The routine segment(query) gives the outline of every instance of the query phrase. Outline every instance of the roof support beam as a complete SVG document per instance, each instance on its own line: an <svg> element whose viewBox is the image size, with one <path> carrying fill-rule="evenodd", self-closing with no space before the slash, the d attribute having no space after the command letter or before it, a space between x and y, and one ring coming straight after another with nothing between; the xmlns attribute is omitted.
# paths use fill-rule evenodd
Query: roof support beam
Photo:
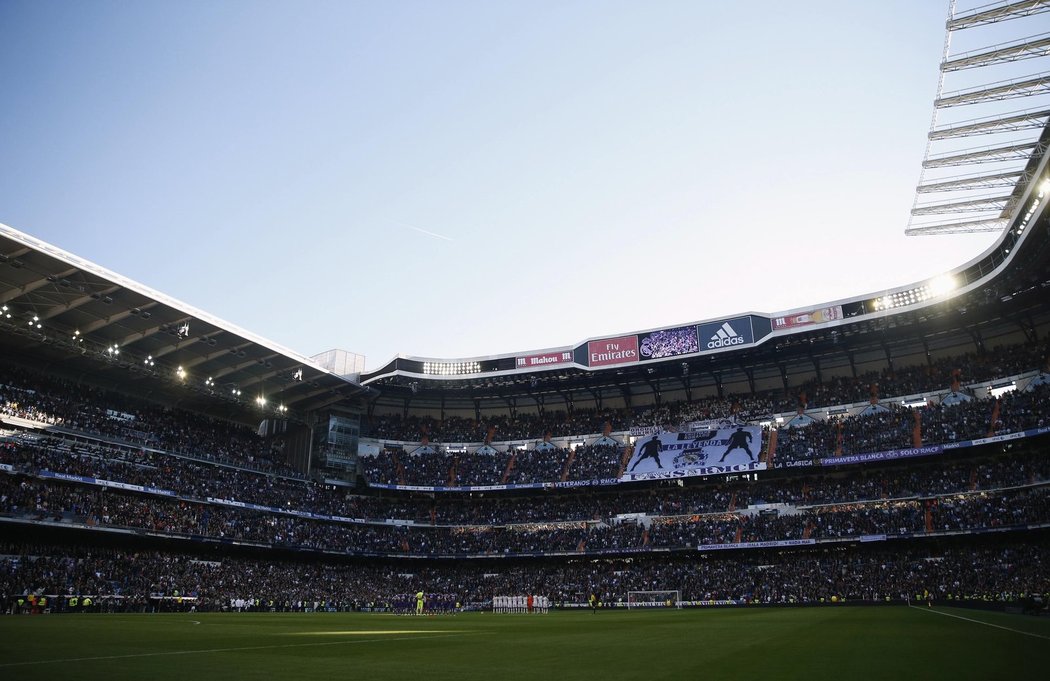
<svg viewBox="0 0 1050 681"><path fill-rule="evenodd" d="M945 214L986 210L994 210L1003 211L1011 197L1007 196L991 197L933 204L919 205L912 209L911 214L915 216L924 215Z"/></svg>
<svg viewBox="0 0 1050 681"><path fill-rule="evenodd" d="M53 283L49 278L45 277L28 283L17 289L13 289L0 295L0 304L8 303L22 296ZM79 270L72 268L51 276L55 279L62 279L69 276Z"/></svg>
<svg viewBox="0 0 1050 681"><path fill-rule="evenodd" d="M1024 143L988 147L944 155L931 157L924 161L923 168L930 168L964 166L985 163L994 163L1010 161L1027 161L1032 155L1040 155L1046 151L1047 145L1035 142L1026 142Z"/></svg>
<svg viewBox="0 0 1050 681"><path fill-rule="evenodd" d="M919 185L916 189L918 193L931 193L975 189L998 188L1013 188L1019 180L1027 182L1031 179L1031 175L1018 170L1009 172L978 176L948 178L941 181Z"/></svg>
<svg viewBox="0 0 1050 681"><path fill-rule="evenodd" d="M947 30L954 31L1039 14L1050 11L1050 0L1017 0L1013 2L1003 0L995 6L986 5L958 14L947 22Z"/></svg>
<svg viewBox="0 0 1050 681"><path fill-rule="evenodd" d="M1041 74L1035 77L1001 82L975 88L970 88L949 93L935 100L934 104L935 108L943 108L997 101L1003 101L1017 98L1040 95L1050 91L1050 74Z"/></svg>
<svg viewBox="0 0 1050 681"><path fill-rule="evenodd" d="M1050 52L1050 33L1045 33L998 45L983 51L978 50L964 53L942 62L941 67L942 72L951 72L960 70L1045 56Z"/></svg>
<svg viewBox="0 0 1050 681"><path fill-rule="evenodd" d="M1046 119L1050 118L1050 109L1026 111L1000 116L995 116L949 125L931 130L927 137L931 140L937 140L986 134L994 134L1040 128L1046 127Z"/></svg>

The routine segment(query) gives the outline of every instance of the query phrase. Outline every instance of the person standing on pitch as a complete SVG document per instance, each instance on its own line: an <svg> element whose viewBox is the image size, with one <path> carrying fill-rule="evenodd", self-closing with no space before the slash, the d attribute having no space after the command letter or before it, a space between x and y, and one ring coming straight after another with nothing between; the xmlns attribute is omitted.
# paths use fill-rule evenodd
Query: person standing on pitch
<svg viewBox="0 0 1050 681"><path fill-rule="evenodd" d="M424 604L425 600L424 593L422 590L416 593L416 615L422 615L424 611Z"/></svg>

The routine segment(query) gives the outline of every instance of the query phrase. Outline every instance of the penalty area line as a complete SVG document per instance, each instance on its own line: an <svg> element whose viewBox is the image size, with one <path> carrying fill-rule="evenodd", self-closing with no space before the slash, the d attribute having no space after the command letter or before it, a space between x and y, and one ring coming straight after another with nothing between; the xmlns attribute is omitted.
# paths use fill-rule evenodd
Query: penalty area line
<svg viewBox="0 0 1050 681"><path fill-rule="evenodd" d="M62 663L128 659L167 656L187 655L274 649L330 646L357 644L386 641L415 641L453 637L472 634L463 632L433 636L424 636L384 637L379 638L288 644L284 644L238 647L155 652L73 658L53 659L49 658L22 662L0 663L0 668L7 668L36 665Z"/></svg>
<svg viewBox="0 0 1050 681"><path fill-rule="evenodd" d="M966 621L1004 630L1023 635L1042 639L1046 640L1050 640L1050 636L1025 631L962 616L933 609L917 607L909 604L908 607L912 609L950 617Z"/></svg>

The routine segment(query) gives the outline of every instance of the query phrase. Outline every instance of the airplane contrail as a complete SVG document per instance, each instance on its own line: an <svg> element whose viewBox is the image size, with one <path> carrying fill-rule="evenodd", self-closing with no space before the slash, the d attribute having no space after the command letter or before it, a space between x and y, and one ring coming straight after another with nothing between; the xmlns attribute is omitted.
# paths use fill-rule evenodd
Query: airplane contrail
<svg viewBox="0 0 1050 681"><path fill-rule="evenodd" d="M401 224L415 231L428 236L439 239L451 242L455 242L453 238L447 236L423 229L407 223L402 222Z"/></svg>

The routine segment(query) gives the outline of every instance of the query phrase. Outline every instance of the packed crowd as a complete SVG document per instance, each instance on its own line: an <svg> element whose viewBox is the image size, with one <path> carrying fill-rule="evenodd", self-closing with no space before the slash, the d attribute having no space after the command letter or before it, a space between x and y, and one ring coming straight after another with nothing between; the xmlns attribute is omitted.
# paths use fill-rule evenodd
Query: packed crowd
<svg viewBox="0 0 1050 681"><path fill-rule="evenodd" d="M120 394L37 374L31 374L5 366L0 369L0 417L15 417L48 424L71 431L98 436L114 442L166 451L207 461L220 462L250 469L302 477L301 473L294 470L283 462L279 451L249 428L185 411L154 406Z"/></svg>
<svg viewBox="0 0 1050 681"><path fill-rule="evenodd" d="M673 484L627 491L587 488L543 492L520 496L404 495L380 496L355 494L347 487L261 474L126 448L89 447L55 438L27 441L14 439L0 443L0 462L29 475L63 474L166 490L192 501L214 499L363 520L408 520L439 525L458 524L492 525L567 520L600 520L626 513L657 515L681 515L735 511L757 504L783 503L795 506L918 497L1020 486L1050 480L1050 460L1038 453L1022 453L1006 456L928 461L875 470L860 468L846 472L814 473L758 481L706 482L684 486ZM585 456L600 458L602 447L584 448ZM608 448L611 458L619 449Z"/></svg>
<svg viewBox="0 0 1050 681"><path fill-rule="evenodd" d="M607 518L595 522L566 521L500 525L439 526L333 521L271 512L59 482L49 482L30 477L5 475L0 476L0 513L24 520L79 523L91 526L139 529L161 534L233 540L316 551L361 554L412 555L467 555L631 550L656 547L684 549L713 544L819 538L846 538L872 534L903 535L936 531L966 531L1050 522L1050 484L1001 491L960 493L936 499L893 499L802 507L780 514L724 512L656 517L650 525Z"/></svg>
<svg viewBox="0 0 1050 681"><path fill-rule="evenodd" d="M917 423L920 429L919 443L924 446L957 442L1048 426L1050 422L1050 385L1045 384L1025 392L1010 391L999 398L973 399L956 404L930 404L914 409L895 405L891 410L841 418L831 418L799 427L783 427L778 429L774 464L780 465L826 457L909 448L915 445L914 432Z"/></svg>
<svg viewBox="0 0 1050 681"><path fill-rule="evenodd" d="M415 416L377 415L362 426L365 437L418 443L424 436L431 442L482 442L493 432L497 441L533 439L602 433L607 424L613 431L623 431L635 427L678 425L692 421L726 419L759 420L774 414L795 412L799 407L815 408L867 402L873 398L899 397L949 389L957 383L963 385L1039 370L1049 371L1046 345L1036 343L1002 347L980 354L973 353L934 360L928 363L869 372L853 377L836 377L820 381L813 379L787 389L760 393L702 398L687 402L675 402L633 409L554 411L543 414L483 415L478 419L450 416L443 419Z"/></svg>
<svg viewBox="0 0 1050 681"><path fill-rule="evenodd" d="M98 610L149 611L165 602L205 610L259 609L289 611L391 607L397 595L421 591L452 596L457 603L485 605L496 595L510 593L546 593L556 605L581 604L594 592L606 606L623 605L631 590L678 589L685 601L727 601L769 603L814 603L835 600L893 602L931 597L939 603L970 600L1018 603L1036 594L1045 600L1050 590L1050 549L1044 544L912 546L894 551L854 549L836 551L777 553L753 551L731 555L710 554L654 558L490 564L420 564L312 562L189 555L159 552L61 546L0 546L0 594L4 608L15 609L17 601L31 594L50 596L55 610L68 609L73 596L91 595Z"/></svg>

